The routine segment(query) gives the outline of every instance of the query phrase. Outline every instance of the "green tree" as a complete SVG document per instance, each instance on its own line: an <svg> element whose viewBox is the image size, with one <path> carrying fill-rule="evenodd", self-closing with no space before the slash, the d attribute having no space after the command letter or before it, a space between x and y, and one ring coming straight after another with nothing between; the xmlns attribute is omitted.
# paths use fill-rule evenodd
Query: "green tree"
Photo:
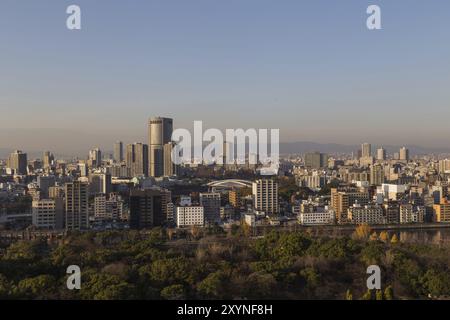
<svg viewBox="0 0 450 320"><path fill-rule="evenodd" d="M373 294L371 290L367 290L363 296L362 295L361 300L372 300L373 298Z"/></svg>
<svg viewBox="0 0 450 320"><path fill-rule="evenodd" d="M256 272L251 274L247 277L245 290L243 291L245 297L249 299L265 299L273 297L273 293L277 287L277 282L273 275L268 273L260 272Z"/></svg>
<svg viewBox="0 0 450 320"><path fill-rule="evenodd" d="M7 299L10 295L11 284L4 275L0 274L0 299Z"/></svg>
<svg viewBox="0 0 450 320"><path fill-rule="evenodd" d="M179 284L175 284L164 288L162 289L160 294L163 299L170 300L182 300L186 299L186 295L185 290L183 285Z"/></svg>
<svg viewBox="0 0 450 320"><path fill-rule="evenodd" d="M119 276L103 273L92 273L87 276L88 280L84 283L82 283L82 288L81 293L84 299L97 300L122 300L133 299L134 286L121 279Z"/></svg>
<svg viewBox="0 0 450 320"><path fill-rule="evenodd" d="M381 290L377 290L376 293L376 300L383 300L383 291Z"/></svg>
<svg viewBox="0 0 450 320"><path fill-rule="evenodd" d="M225 289L226 277L222 271L218 271L210 274L198 284L197 289L199 291L200 295L208 299L218 299L222 298L226 290Z"/></svg>
<svg viewBox="0 0 450 320"><path fill-rule="evenodd" d="M346 296L346 300L353 300L353 296L350 290L347 290L346 293L345 298Z"/></svg>
<svg viewBox="0 0 450 320"><path fill-rule="evenodd" d="M154 282L158 285L163 285L167 286L173 284L187 283L192 284L194 280L193 270L191 261L183 257L175 257L177 258L162 259L154 261L150 266L149 270L146 268L142 269L143 272L149 276L150 281Z"/></svg>
<svg viewBox="0 0 450 320"><path fill-rule="evenodd" d="M53 276L47 275L42 275L31 278L22 279L18 284L16 289L16 293L19 297L29 299L47 299L56 298L55 293L57 292L56 287L56 280Z"/></svg>
<svg viewBox="0 0 450 320"><path fill-rule="evenodd" d="M313 268L307 268L300 271L301 278L302 277L303 278L305 282L306 288L310 290L314 290L319 284L320 278L320 274Z"/></svg>
<svg viewBox="0 0 450 320"><path fill-rule="evenodd" d="M433 269L429 269L424 275L421 280L426 291L434 297L438 297L438 298L450 295L450 276L448 272L444 272Z"/></svg>
<svg viewBox="0 0 450 320"><path fill-rule="evenodd" d="M389 285L389 286L385 288L384 293L385 300L392 300L394 299L394 295L392 286Z"/></svg>

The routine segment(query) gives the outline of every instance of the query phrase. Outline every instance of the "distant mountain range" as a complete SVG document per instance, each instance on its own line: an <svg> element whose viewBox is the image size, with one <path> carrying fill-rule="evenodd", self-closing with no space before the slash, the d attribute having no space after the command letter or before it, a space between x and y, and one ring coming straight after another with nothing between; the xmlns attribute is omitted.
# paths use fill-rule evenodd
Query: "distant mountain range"
<svg viewBox="0 0 450 320"><path fill-rule="evenodd" d="M280 143L280 154L302 154L308 152L312 152L316 151L326 153L347 153L356 152L361 149L361 145L345 145L332 143L324 144L312 142L303 142ZM425 147L413 145L405 145L409 150L411 155L434 154L443 154L450 153L450 147L448 148ZM402 146L397 146L385 145L387 146L382 146L388 154L392 154L399 151ZM380 147L376 145L372 145L372 153L375 154L376 153L376 149Z"/></svg>

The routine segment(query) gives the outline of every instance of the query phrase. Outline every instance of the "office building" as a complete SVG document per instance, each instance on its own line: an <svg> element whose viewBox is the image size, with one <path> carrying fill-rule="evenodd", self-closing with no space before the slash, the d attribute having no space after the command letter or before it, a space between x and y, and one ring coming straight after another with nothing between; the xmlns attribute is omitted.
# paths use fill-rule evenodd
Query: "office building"
<svg viewBox="0 0 450 320"><path fill-rule="evenodd" d="M386 150L384 148L380 148L378 149L377 150L377 160L382 161L386 160Z"/></svg>
<svg viewBox="0 0 450 320"><path fill-rule="evenodd" d="M399 152L399 160L402 161L409 161L409 151L406 147L402 147Z"/></svg>
<svg viewBox="0 0 450 320"><path fill-rule="evenodd" d="M43 169L46 170L50 169L52 166L54 161L54 157L53 154L50 153L52 152L46 151L43 154Z"/></svg>
<svg viewBox="0 0 450 320"><path fill-rule="evenodd" d="M121 141L117 141L114 145L114 152L113 159L116 163L120 163L124 160L123 155L123 144Z"/></svg>
<svg viewBox="0 0 450 320"><path fill-rule="evenodd" d="M91 150L90 149L89 154L88 163L89 167L93 168L97 168L101 166L102 164L102 153L100 149L99 148L95 148Z"/></svg>
<svg viewBox="0 0 450 320"><path fill-rule="evenodd" d="M171 138L173 130L173 120L169 118L156 117L149 120L148 130L149 150L149 175L153 177L159 177L164 175L164 145L171 142Z"/></svg>
<svg viewBox="0 0 450 320"><path fill-rule="evenodd" d="M199 226L203 226L205 219L204 211L204 207L200 206L180 206L176 208L176 225L180 228L184 227Z"/></svg>
<svg viewBox="0 0 450 320"><path fill-rule="evenodd" d="M178 167L176 163L177 159L172 159L172 155L175 145L172 141L168 143L164 144L163 152L164 160L164 176L169 177L178 175L177 174L177 169ZM178 155L174 154L175 158Z"/></svg>
<svg viewBox="0 0 450 320"><path fill-rule="evenodd" d="M305 166L312 169L317 169L326 168L328 165L328 155L323 153L315 152L313 153L306 153L305 156Z"/></svg>
<svg viewBox="0 0 450 320"><path fill-rule="evenodd" d="M19 150L17 150L10 154L10 155L7 161L7 167L11 169L14 173L16 175L27 175L27 154Z"/></svg>
<svg viewBox="0 0 450 320"><path fill-rule="evenodd" d="M144 177L148 176L149 172L148 164L149 164L148 158L149 154L148 148L147 144L137 143L127 145L126 150L126 164L127 168L129 168L131 176L134 177L144 176Z"/></svg>

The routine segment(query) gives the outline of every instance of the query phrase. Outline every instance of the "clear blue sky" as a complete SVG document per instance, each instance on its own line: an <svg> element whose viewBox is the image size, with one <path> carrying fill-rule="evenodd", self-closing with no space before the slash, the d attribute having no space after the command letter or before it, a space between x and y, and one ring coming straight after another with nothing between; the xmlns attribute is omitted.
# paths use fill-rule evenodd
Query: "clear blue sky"
<svg viewBox="0 0 450 320"><path fill-rule="evenodd" d="M450 126L450 2L446 0L371 0L307 0L154 0L79 0L2 0L0 6L0 147L47 149L67 147L82 148L96 145L109 146L117 139L129 141L146 139L146 119L153 114L174 117L176 127L191 127L194 120L203 120L208 127L229 128L281 128L281 141L308 141L346 143L351 144L366 141L376 144L416 144L428 146L449 146ZM366 9L369 4L381 5L383 31L366 30ZM82 31L66 30L66 6L77 3L82 9Z"/></svg>

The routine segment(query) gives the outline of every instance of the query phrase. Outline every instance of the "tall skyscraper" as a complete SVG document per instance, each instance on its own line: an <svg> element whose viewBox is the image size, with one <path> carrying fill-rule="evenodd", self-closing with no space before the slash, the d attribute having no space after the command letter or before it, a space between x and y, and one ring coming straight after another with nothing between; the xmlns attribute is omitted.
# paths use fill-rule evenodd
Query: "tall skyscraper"
<svg viewBox="0 0 450 320"><path fill-rule="evenodd" d="M88 191L88 183L77 181L65 184L65 197L66 195L65 204L65 222L67 230L77 230L86 229L89 227L88 204L88 200L89 196Z"/></svg>
<svg viewBox="0 0 450 320"><path fill-rule="evenodd" d="M371 157L372 154L371 149L371 144L367 143L363 143L361 147L361 156L362 158L366 158Z"/></svg>
<svg viewBox="0 0 450 320"><path fill-rule="evenodd" d="M148 167L149 163L148 159L149 153L148 145L140 143L136 143L127 145L126 150L126 164L130 171L132 177L141 176L148 176L149 172Z"/></svg>
<svg viewBox="0 0 450 320"><path fill-rule="evenodd" d="M117 141L114 145L114 160L116 163L120 163L124 160L123 157L123 144L121 141Z"/></svg>
<svg viewBox="0 0 450 320"><path fill-rule="evenodd" d="M164 157L164 176L168 177L177 175L177 166L172 160L172 152L175 146L174 142L169 142L164 145L163 153Z"/></svg>
<svg viewBox="0 0 450 320"><path fill-rule="evenodd" d="M102 154L100 149L99 148L95 148L91 150L90 149L89 154L88 165L91 167L96 168L100 167L102 163Z"/></svg>
<svg viewBox="0 0 450 320"><path fill-rule="evenodd" d="M13 170L15 174L20 175L26 175L27 173L27 154L19 150L17 150L10 154L10 155L7 162L7 167Z"/></svg>
<svg viewBox="0 0 450 320"><path fill-rule="evenodd" d="M377 160L382 161L386 160L386 150L382 147L377 150Z"/></svg>
<svg viewBox="0 0 450 320"><path fill-rule="evenodd" d="M164 145L171 142L171 138L173 130L173 120L169 118L155 117L149 120L148 130L149 148L149 175L153 177L159 177L164 175Z"/></svg>
<svg viewBox="0 0 450 320"><path fill-rule="evenodd" d="M43 166L44 170L46 170L50 168L54 160L54 157L52 153L48 151L45 151L43 155Z"/></svg>
<svg viewBox="0 0 450 320"><path fill-rule="evenodd" d="M254 201L254 206L256 210L264 212L267 214L276 214L279 212L278 191L279 186L277 182L271 179L259 179L253 183L252 188L253 197Z"/></svg>
<svg viewBox="0 0 450 320"><path fill-rule="evenodd" d="M406 147L402 147L401 149L400 147L399 156L399 160L404 161L409 161L409 151Z"/></svg>

